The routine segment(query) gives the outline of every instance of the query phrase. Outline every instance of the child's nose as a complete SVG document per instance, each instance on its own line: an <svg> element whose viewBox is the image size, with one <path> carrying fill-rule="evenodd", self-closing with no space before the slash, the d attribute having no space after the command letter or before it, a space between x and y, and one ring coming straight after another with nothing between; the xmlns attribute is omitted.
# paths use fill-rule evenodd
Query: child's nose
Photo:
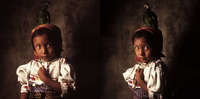
<svg viewBox="0 0 200 99"><path fill-rule="evenodd" d="M48 54L48 52L47 47L44 52L44 54Z"/></svg>
<svg viewBox="0 0 200 99"><path fill-rule="evenodd" d="M145 53L143 48L140 49L140 54L141 56L145 56Z"/></svg>
<svg viewBox="0 0 200 99"><path fill-rule="evenodd" d="M48 51L46 47L43 47L43 51L42 49L43 54L48 54Z"/></svg>

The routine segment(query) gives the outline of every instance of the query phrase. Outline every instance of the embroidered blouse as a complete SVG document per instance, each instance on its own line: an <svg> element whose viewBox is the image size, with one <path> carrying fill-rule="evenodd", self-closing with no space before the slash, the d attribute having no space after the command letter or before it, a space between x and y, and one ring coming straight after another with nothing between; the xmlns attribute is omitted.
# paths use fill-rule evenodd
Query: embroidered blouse
<svg viewBox="0 0 200 99"><path fill-rule="evenodd" d="M123 73L123 76L125 80L128 84L128 85L134 89L136 88L140 88L142 87L138 86L135 78L136 70L139 69L143 69L144 81L146 82L148 91L148 95L150 99L154 97L155 95L161 97L162 97L162 89L164 85L164 79L163 79L164 77L163 66L165 66L163 62L160 59L158 60L147 63L140 63L136 64L132 67L126 70L127 71Z"/></svg>
<svg viewBox="0 0 200 99"><path fill-rule="evenodd" d="M38 71L41 66L45 66L44 67L49 74L52 80L59 82L61 86L61 92L62 90L61 96L62 96L67 93L68 88L70 87L75 90L75 74L70 64L66 63L66 62L65 58L59 58L52 61L46 62L47 61L37 60L32 60L26 64L22 65L18 67L16 73L18 76L18 81L20 82L21 86L21 93L36 92L41 92L52 91L53 89L44 84L44 82L40 80L39 76L38 75ZM70 85L66 83L67 81L72 83Z"/></svg>

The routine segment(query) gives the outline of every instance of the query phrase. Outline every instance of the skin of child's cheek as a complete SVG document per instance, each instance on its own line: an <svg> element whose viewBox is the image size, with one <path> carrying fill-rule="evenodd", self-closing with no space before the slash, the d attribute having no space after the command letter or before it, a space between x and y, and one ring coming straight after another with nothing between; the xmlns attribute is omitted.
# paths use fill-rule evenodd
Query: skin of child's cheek
<svg viewBox="0 0 200 99"><path fill-rule="evenodd" d="M139 60L139 61L143 63L147 63L151 58L151 50L149 47L145 47L148 46L148 45L144 37L140 37L142 38L135 38L134 43L134 49L136 56Z"/></svg>

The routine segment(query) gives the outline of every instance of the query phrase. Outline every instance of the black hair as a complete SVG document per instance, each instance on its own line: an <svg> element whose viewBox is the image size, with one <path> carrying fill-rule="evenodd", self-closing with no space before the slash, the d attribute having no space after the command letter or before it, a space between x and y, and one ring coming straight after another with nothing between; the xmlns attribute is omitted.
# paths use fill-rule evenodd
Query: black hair
<svg viewBox="0 0 200 99"><path fill-rule="evenodd" d="M158 59L162 57L163 57L162 50L162 46L159 46L161 45L157 43L161 43L160 42L157 37L156 34L156 33L149 32L145 30L139 30L141 31L137 31L132 37L132 41L134 46L134 40L137 38L145 37L144 38L149 46L152 50L151 53L152 53L152 57L156 59Z"/></svg>
<svg viewBox="0 0 200 99"><path fill-rule="evenodd" d="M60 57L61 53L63 49L62 48L62 41L61 32L59 28L55 27L55 28L51 30L46 28L41 28L35 31L32 35L32 36L31 40L33 49L35 50L33 42L34 37L37 37L35 36L46 34L48 38L48 40L53 47L55 51L57 57Z"/></svg>

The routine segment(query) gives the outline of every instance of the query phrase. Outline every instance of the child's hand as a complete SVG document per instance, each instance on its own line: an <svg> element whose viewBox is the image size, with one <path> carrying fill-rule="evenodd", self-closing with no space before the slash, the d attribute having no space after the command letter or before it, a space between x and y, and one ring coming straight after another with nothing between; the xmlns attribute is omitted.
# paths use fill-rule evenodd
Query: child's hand
<svg viewBox="0 0 200 99"><path fill-rule="evenodd" d="M135 73L136 80L137 82L141 82L141 81L143 78L143 70L142 69L138 69L137 71L136 69L136 75Z"/></svg>
<svg viewBox="0 0 200 99"><path fill-rule="evenodd" d="M39 68L41 69L38 70L39 79L40 78L44 83L45 81L49 76L48 75L48 73L43 66Z"/></svg>
<svg viewBox="0 0 200 99"><path fill-rule="evenodd" d="M145 84L143 77L144 79L143 70L141 69L137 70L136 69L136 73L135 76L136 80L144 91L148 92L148 89L146 83Z"/></svg>
<svg viewBox="0 0 200 99"><path fill-rule="evenodd" d="M59 83L56 81L52 80L48 73L43 66L39 68L41 69L38 70L38 74L40 79L41 80L48 86L58 91L61 91L61 88L60 83Z"/></svg>

